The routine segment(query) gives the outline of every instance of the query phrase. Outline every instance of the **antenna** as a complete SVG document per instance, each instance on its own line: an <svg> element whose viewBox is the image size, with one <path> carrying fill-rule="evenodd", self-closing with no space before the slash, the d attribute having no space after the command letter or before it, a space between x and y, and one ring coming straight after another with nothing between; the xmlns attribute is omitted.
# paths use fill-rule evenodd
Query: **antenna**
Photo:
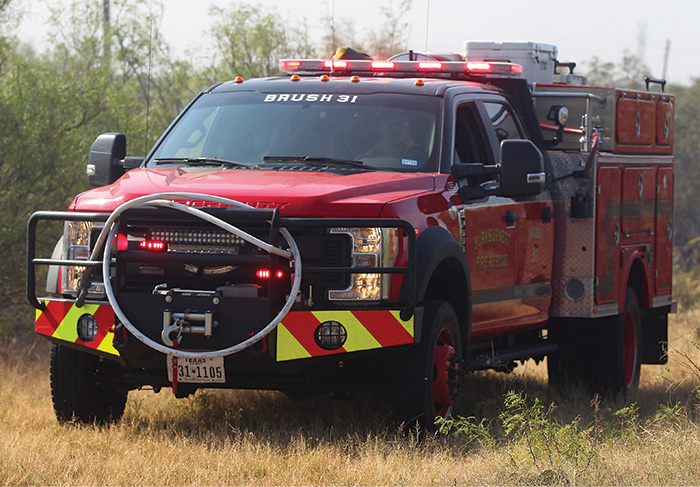
<svg viewBox="0 0 700 487"><path fill-rule="evenodd" d="M147 157L148 153L149 120L150 118L150 98L151 78L152 56L152 41L153 21L152 17L150 21L149 34L149 44L148 67L147 89L146 96L147 109L146 114L146 126L144 148L144 157Z"/></svg>
<svg viewBox="0 0 700 487"><path fill-rule="evenodd" d="M430 4L430 0L427 0L426 24L425 44L425 48L424 52L428 52L428 45L429 25Z"/></svg>
<svg viewBox="0 0 700 487"><path fill-rule="evenodd" d="M331 21L332 43L332 47L334 50L337 46L336 34L335 19L335 0L332 0L331 9Z"/></svg>
<svg viewBox="0 0 700 487"><path fill-rule="evenodd" d="M103 0L103 62L105 66L109 69L111 74L111 37L110 4L110 0Z"/></svg>

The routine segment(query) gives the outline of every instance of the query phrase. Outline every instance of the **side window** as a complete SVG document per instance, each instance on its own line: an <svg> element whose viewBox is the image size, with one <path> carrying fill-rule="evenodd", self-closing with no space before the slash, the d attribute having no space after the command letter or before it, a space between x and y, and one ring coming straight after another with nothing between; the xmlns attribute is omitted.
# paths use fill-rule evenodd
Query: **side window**
<svg viewBox="0 0 700 487"><path fill-rule="evenodd" d="M488 147L488 139L483 129L483 125L475 106L472 104L464 104L459 106L456 113L455 130L455 145L454 149L455 157L455 163L480 163L487 164L491 163Z"/></svg>
<svg viewBox="0 0 700 487"><path fill-rule="evenodd" d="M523 136L515 120L512 112L508 106L502 103L485 101L484 104L489 118L497 136L499 145L501 141L508 139L522 139Z"/></svg>

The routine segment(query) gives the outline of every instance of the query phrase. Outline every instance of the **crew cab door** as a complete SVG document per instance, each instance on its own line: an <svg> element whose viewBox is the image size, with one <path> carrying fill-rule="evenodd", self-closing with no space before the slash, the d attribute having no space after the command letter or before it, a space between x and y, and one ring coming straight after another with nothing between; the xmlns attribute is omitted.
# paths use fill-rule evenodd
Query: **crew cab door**
<svg viewBox="0 0 700 487"><path fill-rule="evenodd" d="M472 335L474 339L515 332L540 323L546 319L551 295L550 279L552 258L553 222L550 213L552 205L545 193L534 197L487 196L480 199L462 201L460 215L463 220L463 244L470 267L472 286ZM502 99L485 100L465 98L455 100L453 115L454 139L453 164L481 163L491 165L499 161L501 140L522 139L524 134L509 105ZM497 185L496 180L489 182L470 177L470 180L457 181L461 185Z"/></svg>

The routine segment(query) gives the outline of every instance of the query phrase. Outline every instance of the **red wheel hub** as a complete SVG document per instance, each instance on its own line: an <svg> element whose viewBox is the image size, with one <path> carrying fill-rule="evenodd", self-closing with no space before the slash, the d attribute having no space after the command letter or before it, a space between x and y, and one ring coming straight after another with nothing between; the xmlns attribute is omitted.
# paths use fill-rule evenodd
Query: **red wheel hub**
<svg viewBox="0 0 700 487"><path fill-rule="evenodd" d="M435 409L437 414L444 417L449 411L450 407L454 404L454 398L456 394L458 385L457 374L455 370L459 367L456 360L457 354L455 349L451 345L440 342L436 345L434 363L433 400L435 405Z"/></svg>

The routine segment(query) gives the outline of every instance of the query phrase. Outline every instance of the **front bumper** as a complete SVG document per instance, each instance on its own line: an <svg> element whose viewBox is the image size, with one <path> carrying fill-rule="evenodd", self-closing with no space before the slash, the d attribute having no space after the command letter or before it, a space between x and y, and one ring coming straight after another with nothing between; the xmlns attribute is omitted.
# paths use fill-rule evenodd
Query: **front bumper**
<svg viewBox="0 0 700 487"><path fill-rule="evenodd" d="M400 319L400 310L345 310L306 311L290 311L273 333L268 336L267 349L271 357L277 362L287 361L377 349L414 343L416 333L416 317L413 316L407 320ZM36 333L69 346L84 347L98 353L113 356L120 356L116 337L114 333L115 315L110 305L103 303L86 303L80 308L71 300L43 300L44 310L37 309L35 327ZM315 339L316 331L321 324L332 320L342 325L347 332L347 337L343 346L334 350L328 350L321 347ZM78 337L78 321L85 314L93 315L97 323L97 335L88 343Z"/></svg>

